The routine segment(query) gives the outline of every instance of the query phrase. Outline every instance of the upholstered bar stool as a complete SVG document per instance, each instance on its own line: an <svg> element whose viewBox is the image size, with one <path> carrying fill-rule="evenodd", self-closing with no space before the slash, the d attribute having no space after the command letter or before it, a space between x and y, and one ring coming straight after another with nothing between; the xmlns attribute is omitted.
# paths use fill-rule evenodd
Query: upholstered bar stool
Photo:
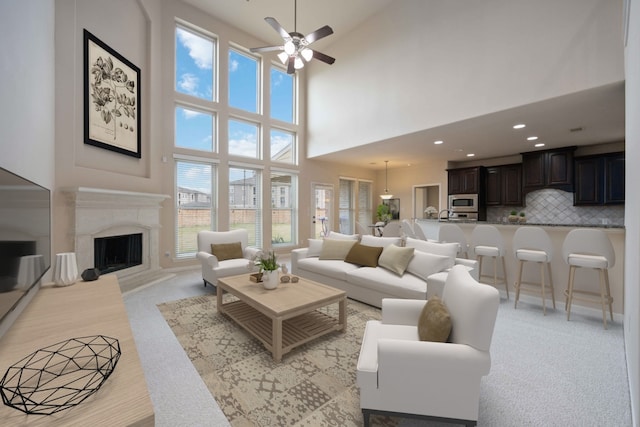
<svg viewBox="0 0 640 427"><path fill-rule="evenodd" d="M492 279L493 285L497 287L498 284L504 283L508 300L509 298L509 286L508 286L506 265L504 256L505 250L504 240L500 232L495 226L486 224L481 224L476 226L472 232L471 239L471 246L478 262L478 281L482 281L483 278L487 279ZM493 275L482 275L483 260L487 257L492 258L493 262ZM498 277L498 259L501 260L503 276Z"/></svg>
<svg viewBox="0 0 640 427"><path fill-rule="evenodd" d="M546 316L546 289L549 288L554 310L556 306L551 269L551 260L553 253L552 243L548 235L545 230L539 227L528 226L518 227L513 238L513 252L515 257L518 262L518 269L517 278L515 283L516 293L514 308L516 308L523 285L527 291L532 285L540 290L542 297L543 312ZM540 283L524 282L522 280L523 267L525 262L531 262L539 264L540 270ZM546 282L546 275L545 270L548 271L548 282Z"/></svg>
<svg viewBox="0 0 640 427"><path fill-rule="evenodd" d="M456 242L459 244L458 257L468 258L468 245L467 240L461 228L455 224L445 223L440 225L439 229L438 240L440 242L449 243Z"/></svg>
<svg viewBox="0 0 640 427"><path fill-rule="evenodd" d="M596 229L575 229L568 233L564 241L562 249L563 257L570 268L567 288L565 292L566 297L565 308L567 312L567 320L570 319L571 306L574 299L582 301L601 304L604 328L607 329L606 308L608 304L611 319L613 322L613 312L612 307L613 299L610 292L608 269L613 267L615 263L615 253L610 240L604 231ZM600 293L590 291L573 289L576 268L587 268L597 270L599 274Z"/></svg>

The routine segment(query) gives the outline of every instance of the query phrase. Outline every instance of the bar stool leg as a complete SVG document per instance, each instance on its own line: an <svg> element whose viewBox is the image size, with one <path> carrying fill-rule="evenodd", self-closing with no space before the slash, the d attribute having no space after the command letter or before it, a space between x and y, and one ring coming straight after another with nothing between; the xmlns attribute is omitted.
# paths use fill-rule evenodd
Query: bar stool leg
<svg viewBox="0 0 640 427"><path fill-rule="evenodd" d="M503 273L504 280L507 296L507 300L509 300L509 284L507 278L507 273L506 268L505 257L503 256L501 257L502 261Z"/></svg>
<svg viewBox="0 0 640 427"><path fill-rule="evenodd" d="M515 284L516 292L514 307L515 308L517 308L517 304L519 300L521 282L522 278L522 274L524 261L522 260L518 260L518 271L517 280Z"/></svg>
<svg viewBox="0 0 640 427"><path fill-rule="evenodd" d="M554 310L556 309L555 294L553 283L551 268L551 264L550 263L546 263L548 268L549 280L550 290L551 288L552 301Z"/></svg>
<svg viewBox="0 0 640 427"><path fill-rule="evenodd" d="M610 315L611 321L613 321L613 312L612 305L613 299L611 296L609 281L608 271L607 269L604 273L606 288L607 295L608 299Z"/></svg>
<svg viewBox="0 0 640 427"><path fill-rule="evenodd" d="M606 308L606 305L608 301L608 297L605 294L605 273L604 269L599 269L600 282L601 304L601 305L603 320L604 329L607 329Z"/></svg>
<svg viewBox="0 0 640 427"><path fill-rule="evenodd" d="M543 314L546 315L546 297L545 290L546 286L545 281L545 274L544 263L540 263L541 284L542 301L543 309Z"/></svg>
<svg viewBox="0 0 640 427"><path fill-rule="evenodd" d="M497 259L496 257L492 257L493 259L493 272L494 270L493 277L493 284L496 288L497 286Z"/></svg>
<svg viewBox="0 0 640 427"><path fill-rule="evenodd" d="M481 282L482 278L482 266L483 256L481 255L477 255L476 259L478 262L478 281Z"/></svg>
<svg viewBox="0 0 640 427"><path fill-rule="evenodd" d="M567 312L567 320L570 320L570 314L572 301L572 297L574 281L575 271L576 267L574 266L570 266L569 277L569 281L567 297L565 304L565 309Z"/></svg>

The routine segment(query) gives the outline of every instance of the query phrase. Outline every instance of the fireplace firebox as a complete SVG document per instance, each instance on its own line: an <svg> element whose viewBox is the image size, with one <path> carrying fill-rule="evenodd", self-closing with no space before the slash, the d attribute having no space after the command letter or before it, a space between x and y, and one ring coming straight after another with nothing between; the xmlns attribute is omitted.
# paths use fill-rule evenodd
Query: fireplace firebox
<svg viewBox="0 0 640 427"><path fill-rule="evenodd" d="M132 234L99 238L94 238L94 266L103 274L109 273L142 264L142 233Z"/></svg>

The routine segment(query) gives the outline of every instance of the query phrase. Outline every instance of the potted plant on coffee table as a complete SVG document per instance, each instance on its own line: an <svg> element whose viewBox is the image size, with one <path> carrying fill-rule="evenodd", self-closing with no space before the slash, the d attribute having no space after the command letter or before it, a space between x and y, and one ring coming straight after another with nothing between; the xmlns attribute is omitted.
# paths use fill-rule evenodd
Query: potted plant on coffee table
<svg viewBox="0 0 640 427"><path fill-rule="evenodd" d="M273 289L277 287L279 281L278 272L279 265L277 263L277 258L274 251L270 251L266 254L260 253L256 259L255 264L259 268L259 272L262 273L262 280L263 286L267 289Z"/></svg>

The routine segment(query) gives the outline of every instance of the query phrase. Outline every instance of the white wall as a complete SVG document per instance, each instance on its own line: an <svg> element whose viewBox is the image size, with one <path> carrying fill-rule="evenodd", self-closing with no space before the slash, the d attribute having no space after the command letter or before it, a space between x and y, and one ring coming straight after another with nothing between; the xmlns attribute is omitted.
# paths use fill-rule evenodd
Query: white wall
<svg viewBox="0 0 640 427"><path fill-rule="evenodd" d="M56 191L54 195L54 252L75 251L71 228L73 219L64 195L60 192L61 188L79 186L152 193L161 193L160 165L161 105L159 99L162 69L160 64L161 48L159 37L162 11L159 0L112 0L108 2L97 0L56 0L55 5L55 99L56 145L55 156ZM141 95L137 111L141 116L141 159L135 158L84 143L84 83L83 32L84 28L139 68Z"/></svg>
<svg viewBox="0 0 640 427"><path fill-rule="evenodd" d="M370 20L324 51L338 59L332 67L312 66L308 72L308 127L309 153L311 157L422 130L623 80L624 74L620 36L622 0L488 0L475 2L459 0L398 0Z"/></svg>
<svg viewBox="0 0 640 427"><path fill-rule="evenodd" d="M0 104L0 166L50 189L54 187L54 90L55 86L54 73L54 0L3 0L0 4L0 76L0 92L2 100Z"/></svg>
<svg viewBox="0 0 640 427"><path fill-rule="evenodd" d="M628 25L628 35L625 53L626 95L626 160L627 166L625 179L627 183L626 190L625 219L626 232L625 287L625 316L624 321L626 357L630 382L630 394L635 427L640 425L640 271L640 217L638 213L640 209L640 196L634 186L629 184L640 182L640 171L636 166L640 156L640 87L640 0L629 0L630 11Z"/></svg>

